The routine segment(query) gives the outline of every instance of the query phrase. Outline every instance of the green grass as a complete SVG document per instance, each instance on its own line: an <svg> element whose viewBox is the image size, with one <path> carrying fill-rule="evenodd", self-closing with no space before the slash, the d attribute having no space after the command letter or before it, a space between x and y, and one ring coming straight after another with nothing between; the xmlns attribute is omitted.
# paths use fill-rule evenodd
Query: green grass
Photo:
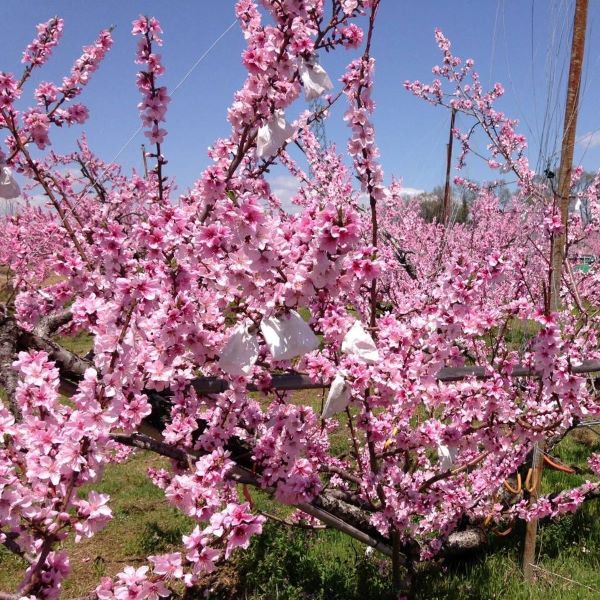
<svg viewBox="0 0 600 600"><path fill-rule="evenodd" d="M390 587L387 562L365 555L364 547L336 531L330 530L318 532L288 528L268 523L260 537L255 538L247 552L237 554L233 560L227 581L229 588L217 575L211 583L213 593L209 597L218 600L233 598L243 598L249 600L264 600L276 598L288 600L309 599L314 600L325 600L338 598L346 600L385 600L393 598Z"/></svg>
<svg viewBox="0 0 600 600"><path fill-rule="evenodd" d="M520 542L523 536L523 527L518 527L509 539L495 541L486 555L473 560L448 563L438 571L430 570L417 579L416 597L431 600L457 598L468 600L485 599L510 600L567 600L600 598L600 529L597 524L600 518L600 503L596 500L589 503L578 513L566 516L554 522L541 524L538 537L538 567L535 582L531 585L524 584L521 569Z"/></svg>
<svg viewBox="0 0 600 600"><path fill-rule="evenodd" d="M553 455L560 459L564 464L576 465L583 468L587 467L587 460L592 452L600 452L600 436L587 429L582 429L576 430L563 439L557 447L553 449ZM549 469L545 469L542 484L542 493L551 493L578 486L590 479L590 474L570 474Z"/></svg>
<svg viewBox="0 0 600 600"><path fill-rule="evenodd" d="M532 320L513 319L510 326L505 333L505 341L510 348L517 350L521 349L525 343L532 339L540 330L540 325Z"/></svg>
<svg viewBox="0 0 600 600"><path fill-rule="evenodd" d="M93 343L93 336L86 332L81 332L73 336L59 336L56 338L56 342L72 352L80 356L83 356L92 349Z"/></svg>

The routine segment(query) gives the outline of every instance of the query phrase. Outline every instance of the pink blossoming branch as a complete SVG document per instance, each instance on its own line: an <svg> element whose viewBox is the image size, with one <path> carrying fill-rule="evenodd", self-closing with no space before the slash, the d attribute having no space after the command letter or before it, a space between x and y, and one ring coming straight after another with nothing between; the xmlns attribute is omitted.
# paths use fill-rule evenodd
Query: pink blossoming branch
<svg viewBox="0 0 600 600"><path fill-rule="evenodd" d="M59 18L38 26L38 36L24 54L25 74L0 73L0 124L7 150L2 169L13 169L27 181L25 191L41 189L54 213L25 205L17 216L0 220L0 262L10 273L0 317L0 382L8 398L0 407L0 542L29 561L15 596L57 598L71 567L60 543L71 535L78 542L91 537L111 519L110 498L93 490L109 462L126 460L131 449L142 448L169 458L170 467L148 473L168 501L196 522L177 552L148 557L148 563L102 580L94 593L99 598L155 598L168 596L175 580L191 587L261 532L266 517L256 511L249 494L240 502L237 486L257 487L298 510L292 520L312 526L316 519L392 556L396 578L400 568L459 548L462 522L496 529L517 520L571 512L599 491L596 481L535 501L509 491L539 439L559 440L580 420L600 414L600 401L581 371L582 365L599 360L597 303L600 275L595 265L587 275L565 267L559 312L547 310L551 241L563 224L555 218L548 190L535 181L526 159L526 142L513 121L494 108L502 88L484 93L469 60L463 68L440 31L436 35L445 61L434 72L451 83L454 91L443 94L440 82L408 84L415 94L469 115L491 140L483 155L492 169L513 170L520 184L507 206L501 206L493 188L471 184L475 198L468 222L447 228L424 220L414 204L403 202L400 181L385 184L372 122L375 59L370 55L379 0L334 0L328 13L322 1L238 0L235 11L247 45L241 57L248 74L226 114L232 130L209 149L210 163L190 190L176 198L163 172L167 90L157 82L165 69L155 48L162 43L160 23L151 17L136 18L139 110L157 167L146 178L95 157L83 135L72 154L50 152L53 127L86 121L87 109L73 103L112 44L108 29L87 49L60 86L46 81L35 89L35 108L17 108L30 72L47 60L63 29ZM320 148L309 126L341 96L347 99L349 167L334 147ZM571 217L567 231L571 248L597 247L600 239L599 178L580 194L590 218ZM331 383L321 409L297 403L288 391L273 389L274 372L302 371L316 385ZM281 164L298 183L295 214L286 213L264 175L273 164ZM317 59L317 52L356 48L365 45L336 83ZM84 332L93 336L93 351L80 358L59 345L53 335ZM295 104L322 96L326 107L316 115L305 110L292 119ZM349 448L337 454L330 438L346 434ZM462 164L470 147L471 133L454 132L463 144ZM217 389L198 386L198 379L227 383ZM439 378L446 369L463 369L459 378ZM590 472L598 477L598 457L590 457ZM369 197L368 211L359 206L361 193ZM59 391L72 397L69 405L59 402ZM248 388L266 394L261 405ZM365 33L355 23L365 16Z"/></svg>
<svg viewBox="0 0 600 600"><path fill-rule="evenodd" d="M156 159L156 172L158 192L158 200L162 203L164 199L164 187L165 179L161 171L166 161L161 152L161 146L167 132L160 126L165 120L167 105L170 100L165 86L157 87L155 79L164 73L164 68L161 62L161 56L153 51L152 44L162 46L162 39L158 36L163 32L156 18L141 17L133 23L132 35L142 35L139 41L136 57L136 62L147 66L148 70L139 72L137 80L138 88L142 94L143 101L138 105L143 125L148 129L143 133L156 148L155 153L150 156Z"/></svg>

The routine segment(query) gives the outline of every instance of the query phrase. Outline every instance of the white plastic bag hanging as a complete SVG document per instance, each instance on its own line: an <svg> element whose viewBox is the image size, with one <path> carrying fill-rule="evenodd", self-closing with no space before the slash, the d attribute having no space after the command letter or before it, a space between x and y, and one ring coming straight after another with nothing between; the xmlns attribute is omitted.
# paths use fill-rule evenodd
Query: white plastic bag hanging
<svg viewBox="0 0 600 600"><path fill-rule="evenodd" d="M457 451L456 448L450 448L443 444L438 444L437 450L438 454L440 467L443 472L450 470L453 466Z"/></svg>
<svg viewBox="0 0 600 600"><path fill-rule="evenodd" d="M370 334L366 332L359 321L355 322L346 334L342 342L341 349L343 353L352 354L357 356L369 364L376 364L380 359L379 354L374 341Z"/></svg>
<svg viewBox="0 0 600 600"><path fill-rule="evenodd" d="M301 59L299 67L299 73L304 89L305 100L310 101L316 99L324 93L333 89L333 85L326 71L320 64L316 63L311 64L303 59Z"/></svg>
<svg viewBox="0 0 600 600"><path fill-rule="evenodd" d="M269 122L258 129L256 141L257 151L257 156L268 158L277 152L287 140L291 138L294 132L294 128L286 122L283 110L279 109L274 112L272 119Z"/></svg>
<svg viewBox="0 0 600 600"><path fill-rule="evenodd" d="M274 360L287 360L314 350L319 347L319 340L309 326L296 311L292 310L280 317L273 316L262 319L260 328L270 353Z"/></svg>
<svg viewBox="0 0 600 600"><path fill-rule="evenodd" d="M10 167L4 163L0 163L0 198L9 200L20 196L21 192L20 188L13 176Z"/></svg>
<svg viewBox="0 0 600 600"><path fill-rule="evenodd" d="M244 375L246 376L250 374L259 354L259 347L257 335L248 331L253 322L248 320L237 326L233 331L222 350L220 356L218 363L219 367L228 374L236 376Z"/></svg>
<svg viewBox="0 0 600 600"><path fill-rule="evenodd" d="M351 395L351 389L349 385L342 374L338 374L333 380L330 386L328 395L322 414L323 419L331 418L336 414L345 410L349 406Z"/></svg>

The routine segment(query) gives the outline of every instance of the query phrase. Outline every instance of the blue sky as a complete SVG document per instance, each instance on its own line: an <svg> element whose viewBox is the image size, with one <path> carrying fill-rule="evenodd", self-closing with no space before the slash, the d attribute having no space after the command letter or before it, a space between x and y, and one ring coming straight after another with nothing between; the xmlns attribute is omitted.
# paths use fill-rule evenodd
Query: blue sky
<svg viewBox="0 0 600 600"><path fill-rule="evenodd" d="M433 39L434 28L439 26L452 41L456 55L474 58L484 84L501 81L507 92L498 107L521 121L521 129L530 140L530 162L542 170L547 160L558 161L573 4L573 0L383 0L373 50L377 62L375 91L377 136L387 180L392 174L402 177L407 188L430 189L443 182L449 114L411 96L402 86L405 79L431 80L431 67L439 61L439 53ZM33 36L35 24L57 14L65 19L64 39L40 75L42 79L60 81L84 45L92 41L101 28L114 24L115 46L81 98L90 108L91 118L84 127L94 150L104 159L111 160L140 124L136 107L139 97L135 84L134 43L130 33L131 22L140 12L160 18L164 31L163 59L167 69L164 82L171 90L194 63L233 20L234 0L140 0L92 2L88 0L1 0L0 14L3 30L0 40L0 70L20 72L20 53ZM206 149L215 138L227 135L226 109L245 75L239 58L245 43L237 26L233 27L174 95L167 116L168 137L164 147L169 162L167 169L183 189L190 185L207 163ZM600 168L600 0L590 2L583 95L575 157L589 170ZM347 131L341 117L343 106L338 107L327 124L327 137L344 149ZM344 51L320 57L333 79L337 79L355 53ZM118 159L127 167L141 167L140 145L144 139L141 132ZM57 150L68 150L80 127L53 135ZM473 159L464 174L478 179L494 177ZM303 106L299 103L290 110L292 118ZM24 97L31 99L31 84Z"/></svg>

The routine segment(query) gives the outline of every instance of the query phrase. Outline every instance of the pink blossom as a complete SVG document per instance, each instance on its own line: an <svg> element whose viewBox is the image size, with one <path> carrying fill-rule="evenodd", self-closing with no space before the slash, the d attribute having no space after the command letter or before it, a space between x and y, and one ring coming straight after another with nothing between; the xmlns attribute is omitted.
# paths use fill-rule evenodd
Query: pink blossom
<svg viewBox="0 0 600 600"><path fill-rule="evenodd" d="M53 49L58 43L62 35L63 27L63 20L57 17L53 17L49 21L37 25L38 35L27 47L23 54L22 62L32 67L38 67L45 63L52 53Z"/></svg>
<svg viewBox="0 0 600 600"><path fill-rule="evenodd" d="M183 577L183 573L181 555L179 552L167 554L147 557L154 563L153 571L159 575L165 575L169 577L173 577L179 579Z"/></svg>

